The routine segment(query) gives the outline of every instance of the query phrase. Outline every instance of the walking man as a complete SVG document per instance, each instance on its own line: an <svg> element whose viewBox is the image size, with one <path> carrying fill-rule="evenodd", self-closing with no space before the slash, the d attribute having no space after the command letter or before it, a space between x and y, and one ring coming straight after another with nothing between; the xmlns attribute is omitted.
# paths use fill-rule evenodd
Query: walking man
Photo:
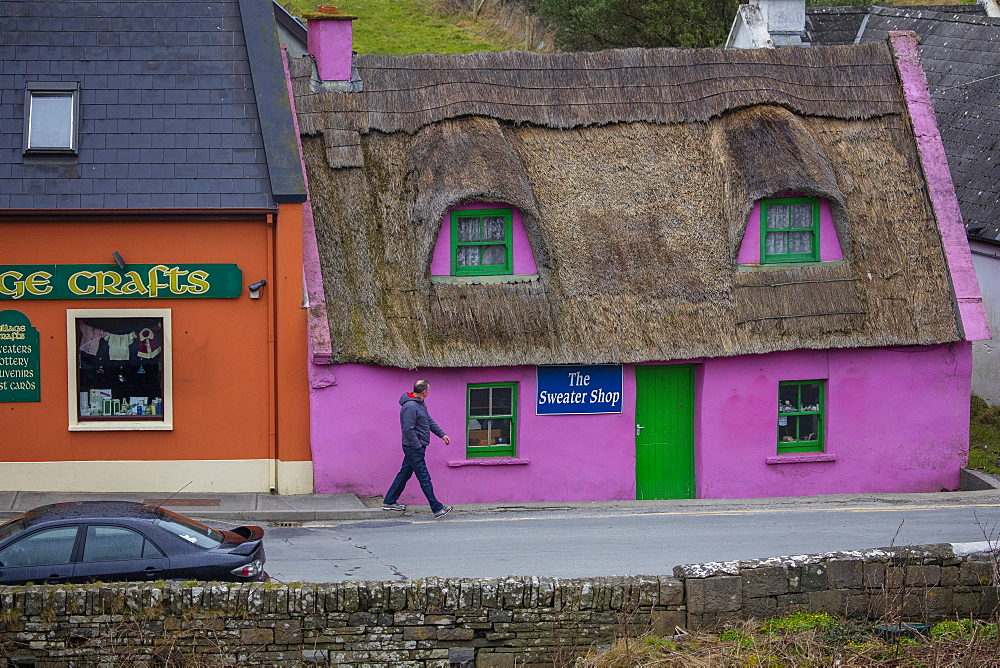
<svg viewBox="0 0 1000 668"><path fill-rule="evenodd" d="M450 439L429 415L425 402L429 389L428 380L419 379L414 383L413 392L403 394L400 398L400 422L402 437L403 462L399 471L384 497L383 510L404 511L406 507L397 501L411 475L415 474L436 520L452 512L453 507L444 505L435 497L429 472L425 463L425 452L430 440L430 431L444 440L445 444L450 444Z"/></svg>

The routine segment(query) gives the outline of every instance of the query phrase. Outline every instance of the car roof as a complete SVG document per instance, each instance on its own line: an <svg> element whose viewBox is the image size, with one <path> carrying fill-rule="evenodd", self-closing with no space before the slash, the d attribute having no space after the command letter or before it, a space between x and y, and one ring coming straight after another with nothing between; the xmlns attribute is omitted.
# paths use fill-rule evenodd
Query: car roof
<svg viewBox="0 0 1000 668"><path fill-rule="evenodd" d="M39 507L28 511L23 515L25 528L39 523L64 520L109 519L149 519L153 516L160 515L157 508L138 502L122 501L78 501L51 504Z"/></svg>

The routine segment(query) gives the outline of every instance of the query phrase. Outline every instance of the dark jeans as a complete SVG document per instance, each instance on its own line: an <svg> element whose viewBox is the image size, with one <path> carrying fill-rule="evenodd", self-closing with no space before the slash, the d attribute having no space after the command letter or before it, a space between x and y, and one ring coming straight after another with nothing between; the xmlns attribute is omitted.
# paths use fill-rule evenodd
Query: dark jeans
<svg viewBox="0 0 1000 668"><path fill-rule="evenodd" d="M411 475L415 474L423 492L428 501L432 512L437 512L445 506L435 498L430 475L425 463L424 456L425 448L409 448L403 447L404 458L401 467L384 498L384 504L391 504L396 503Z"/></svg>

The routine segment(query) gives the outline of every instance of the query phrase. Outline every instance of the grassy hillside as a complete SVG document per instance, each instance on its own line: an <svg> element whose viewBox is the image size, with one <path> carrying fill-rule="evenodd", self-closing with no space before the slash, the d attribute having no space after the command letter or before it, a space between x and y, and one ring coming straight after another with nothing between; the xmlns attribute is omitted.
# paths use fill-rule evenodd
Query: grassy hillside
<svg viewBox="0 0 1000 668"><path fill-rule="evenodd" d="M501 0L329 0L343 11L360 17L354 24L355 50L360 53L399 55L414 53L464 53L521 49L551 50L553 39L535 17L525 13L526 3ZM946 1L958 4L975 4L977 0L884 0L866 3L862 0L807 0L807 5L876 4L886 6L941 4ZM283 0L283 4L291 13L300 16L328 0ZM476 21L472 16L472 3L479 2L482 7Z"/></svg>
<svg viewBox="0 0 1000 668"><path fill-rule="evenodd" d="M523 32L515 36L500 29L490 12L484 12L475 23L472 19L471 11L455 12L452 4L441 0L343 0L335 3L341 12L357 15L359 19L354 22L354 48L356 52L395 55L414 53L465 53L525 48ZM318 3L314 0L290 0L284 4L290 12L299 16L314 9Z"/></svg>

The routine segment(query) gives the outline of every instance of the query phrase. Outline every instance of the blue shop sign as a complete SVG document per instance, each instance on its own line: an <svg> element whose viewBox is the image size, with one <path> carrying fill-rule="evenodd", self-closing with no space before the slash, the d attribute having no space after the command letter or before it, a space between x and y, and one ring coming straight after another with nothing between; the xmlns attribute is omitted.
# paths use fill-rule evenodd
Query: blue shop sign
<svg viewBox="0 0 1000 668"><path fill-rule="evenodd" d="M619 365L587 365L585 366L541 366L536 368L537 389L536 408L536 415L596 414L622 413L623 383L623 368Z"/></svg>

